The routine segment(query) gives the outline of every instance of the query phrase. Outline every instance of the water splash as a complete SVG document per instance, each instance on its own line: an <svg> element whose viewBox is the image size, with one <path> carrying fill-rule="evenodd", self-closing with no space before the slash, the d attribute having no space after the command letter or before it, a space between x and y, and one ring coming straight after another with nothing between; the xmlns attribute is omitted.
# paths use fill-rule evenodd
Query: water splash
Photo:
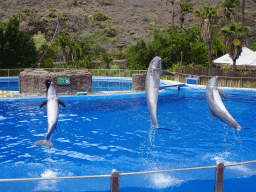
<svg viewBox="0 0 256 192"><path fill-rule="evenodd" d="M165 174L159 173L161 174L153 174L150 179L151 179L152 185L153 188L158 189L162 189L174 186L179 186L183 181L184 180L180 180L172 176Z"/></svg>
<svg viewBox="0 0 256 192"><path fill-rule="evenodd" d="M58 191L57 188L57 182L59 181L55 180L46 180L44 181L39 181L37 187L32 191ZM41 174L41 177L44 178L57 177L58 175L58 173L56 172L54 172L50 170L46 170L45 172Z"/></svg>

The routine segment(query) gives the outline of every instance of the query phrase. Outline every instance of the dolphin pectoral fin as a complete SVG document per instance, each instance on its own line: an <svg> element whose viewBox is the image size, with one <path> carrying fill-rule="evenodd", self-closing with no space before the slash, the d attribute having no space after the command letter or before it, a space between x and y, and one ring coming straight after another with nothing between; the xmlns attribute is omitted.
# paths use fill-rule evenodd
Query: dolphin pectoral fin
<svg viewBox="0 0 256 192"><path fill-rule="evenodd" d="M214 115L213 114L211 110L210 113L212 122L213 120Z"/></svg>
<svg viewBox="0 0 256 192"><path fill-rule="evenodd" d="M169 75L174 76L174 74L168 71L162 70L162 75Z"/></svg>
<svg viewBox="0 0 256 192"><path fill-rule="evenodd" d="M46 146L53 148L53 144L49 141L45 140L38 140L40 141L35 141L37 142L33 143L33 145Z"/></svg>
<svg viewBox="0 0 256 192"><path fill-rule="evenodd" d="M226 97L222 90L218 89L218 91L220 95L221 96L226 99Z"/></svg>
<svg viewBox="0 0 256 192"><path fill-rule="evenodd" d="M156 127L149 130L150 131L157 129L161 129L171 131L173 130L171 129L164 128Z"/></svg>
<svg viewBox="0 0 256 192"><path fill-rule="evenodd" d="M40 106L41 109L44 105L48 104L47 103L47 100L45 100L45 102L44 100Z"/></svg>
<svg viewBox="0 0 256 192"><path fill-rule="evenodd" d="M61 104L64 108L65 106L64 102L59 99L58 100L58 104Z"/></svg>

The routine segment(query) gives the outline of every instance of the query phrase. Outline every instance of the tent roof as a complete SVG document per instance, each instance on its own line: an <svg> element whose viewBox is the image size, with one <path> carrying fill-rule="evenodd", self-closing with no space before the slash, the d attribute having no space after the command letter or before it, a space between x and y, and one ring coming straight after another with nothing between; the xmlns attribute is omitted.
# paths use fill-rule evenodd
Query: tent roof
<svg viewBox="0 0 256 192"><path fill-rule="evenodd" d="M240 56L236 61L236 65L255 65L256 67L256 52L253 51L248 48L244 47L242 48L242 52ZM220 57L212 61L215 63L218 63L229 64L233 65L233 61L232 60L229 56L228 54L227 54Z"/></svg>

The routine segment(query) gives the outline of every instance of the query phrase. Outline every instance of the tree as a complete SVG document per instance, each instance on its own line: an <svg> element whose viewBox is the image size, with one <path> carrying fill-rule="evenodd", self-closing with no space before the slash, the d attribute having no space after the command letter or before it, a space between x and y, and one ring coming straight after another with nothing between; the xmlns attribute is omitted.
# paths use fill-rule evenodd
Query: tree
<svg viewBox="0 0 256 192"><path fill-rule="evenodd" d="M180 3L180 14L181 12L180 20L181 24L180 22L180 28L184 28L185 15L189 13L192 13L193 11L193 4L189 2L186 0L180 0L179 5Z"/></svg>
<svg viewBox="0 0 256 192"><path fill-rule="evenodd" d="M205 64L207 60L207 48L200 35L200 29L196 28L190 28L186 29L176 30L167 34L162 34L158 33L158 32L154 34L154 40L150 43L146 44L143 40L139 41L134 45L130 46L126 51L126 55L128 59L129 67L130 69L135 70L147 69L150 62L156 55L162 58L162 65L163 69L171 68L173 64L175 64L180 61L180 57L181 51L183 54L183 62L185 66L190 63L201 64Z"/></svg>
<svg viewBox="0 0 256 192"><path fill-rule="evenodd" d="M242 51L242 47L246 44L246 40L245 38L248 34L249 36L250 31L249 27L245 27L241 26L241 23L231 23L231 25L229 26L223 27L220 32L224 37L226 42L227 51L230 57L233 61L233 72L236 72L236 61L239 57Z"/></svg>
<svg viewBox="0 0 256 192"><path fill-rule="evenodd" d="M2 26L1 28L0 26L0 36L1 41L0 54L0 58L1 68L9 68L26 67L30 67L35 63L37 59L38 53L36 50L35 44L33 40L30 36L26 35L24 31L20 31L20 25L19 27L20 22L17 16L13 16L15 17L11 17L6 25L4 31Z"/></svg>
<svg viewBox="0 0 256 192"><path fill-rule="evenodd" d="M207 45L208 55L208 61L209 67L212 67L212 63L211 46L211 42L213 38L213 32L212 27L215 21L216 21L217 15L218 12L216 7L210 6L203 6L203 8L201 8L197 9L194 13L196 15L194 16L203 20L203 25L201 33L201 35Z"/></svg>
<svg viewBox="0 0 256 192"><path fill-rule="evenodd" d="M220 14L221 12L223 13L225 18L226 18L226 25L230 25L231 23L231 18L232 20L231 16L238 17L238 13L239 13L241 8L241 4L239 0L224 0L226 1L221 1L217 4L217 8L221 9L220 10Z"/></svg>
<svg viewBox="0 0 256 192"><path fill-rule="evenodd" d="M62 50L63 54L63 59L64 63L68 64L67 63L67 60L66 59L68 52L68 47L71 42L72 37L68 35L61 34L59 39L60 41L60 46Z"/></svg>

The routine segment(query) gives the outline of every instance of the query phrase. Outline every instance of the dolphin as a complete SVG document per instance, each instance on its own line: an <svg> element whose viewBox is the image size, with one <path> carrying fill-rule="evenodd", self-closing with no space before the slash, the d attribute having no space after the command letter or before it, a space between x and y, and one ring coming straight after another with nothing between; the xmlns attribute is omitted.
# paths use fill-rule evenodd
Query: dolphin
<svg viewBox="0 0 256 192"><path fill-rule="evenodd" d="M47 93L50 86L51 82L50 80L46 80L45 82L46 88L46 96L47 98Z"/></svg>
<svg viewBox="0 0 256 192"><path fill-rule="evenodd" d="M151 61L149 65L146 77L145 86L146 96L147 100L147 104L151 119L153 121L154 127L154 128L150 130L150 131L154 129L166 129L158 127L157 118L157 106L158 98L160 83L161 76L164 74L166 75L170 75L174 76L171 72L162 70L161 62L161 58L157 56L151 60ZM167 129L165 130L169 130L171 129Z"/></svg>
<svg viewBox="0 0 256 192"><path fill-rule="evenodd" d="M35 145L48 146L53 148L53 144L49 141L48 141L52 134L55 128L57 131L56 125L58 120L59 112L59 104L61 104L64 108L65 106L64 102L57 98L57 93L54 87L53 82L51 82L47 92L47 100L43 101L43 102L40 106L41 109L44 105L47 105L47 111L48 129L47 134L45 139L43 140L36 141L36 142L32 144Z"/></svg>
<svg viewBox="0 0 256 192"><path fill-rule="evenodd" d="M217 82L218 76L214 77L212 77L207 84L205 92L206 92L206 98L208 105L210 109L211 119L213 122L213 117L215 116L228 125L233 128L234 128L239 131L242 129L243 129L234 119L227 110L224 105L221 99L221 95L224 98L226 98L225 94L217 87Z"/></svg>

